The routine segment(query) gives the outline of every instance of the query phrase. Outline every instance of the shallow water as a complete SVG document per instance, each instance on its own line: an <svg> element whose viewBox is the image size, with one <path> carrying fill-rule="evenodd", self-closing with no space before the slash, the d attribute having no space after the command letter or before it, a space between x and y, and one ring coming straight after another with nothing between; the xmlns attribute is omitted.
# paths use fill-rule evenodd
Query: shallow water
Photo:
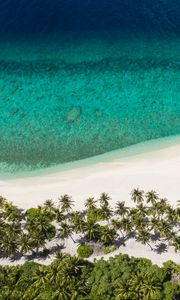
<svg viewBox="0 0 180 300"><path fill-rule="evenodd" d="M0 171L5 173L26 170L37 169L89 157L109 151L148 140L180 133L180 97L179 93L180 83L180 38L174 28L174 34L170 33L162 34L162 29L158 32L152 33L148 31L143 33L136 28L131 30L127 33L117 28L97 28L83 31L62 31L51 33L42 32L38 34L32 33L26 28L28 35L18 35L1 36L0 51Z"/></svg>

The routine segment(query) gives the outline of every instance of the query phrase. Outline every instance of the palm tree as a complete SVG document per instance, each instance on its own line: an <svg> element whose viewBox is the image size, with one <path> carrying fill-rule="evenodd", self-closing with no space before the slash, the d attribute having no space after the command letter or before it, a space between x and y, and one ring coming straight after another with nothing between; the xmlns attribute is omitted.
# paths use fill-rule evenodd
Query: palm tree
<svg viewBox="0 0 180 300"><path fill-rule="evenodd" d="M176 209L176 213L178 217L178 221L180 221L180 207L177 207Z"/></svg>
<svg viewBox="0 0 180 300"><path fill-rule="evenodd" d="M152 217L150 221L150 230L149 228L150 231L154 230L154 232L158 232L159 228L159 220L157 218L153 217Z"/></svg>
<svg viewBox="0 0 180 300"><path fill-rule="evenodd" d="M180 236L173 235L175 236L172 237L171 244L173 246L174 246L176 252L179 251L180 251Z"/></svg>
<svg viewBox="0 0 180 300"><path fill-rule="evenodd" d="M148 212L148 210L146 206L144 205L142 204L144 203L141 203L136 205L136 209L138 210L139 215L143 216L141 217L146 217L146 216Z"/></svg>
<svg viewBox="0 0 180 300"><path fill-rule="evenodd" d="M162 215L165 214L169 206L167 203L167 199L165 198L160 198L159 201L159 205L161 208L161 213Z"/></svg>
<svg viewBox="0 0 180 300"><path fill-rule="evenodd" d="M100 238L101 242L105 245L109 245L110 244L114 241L116 234L116 232L114 228L106 226L101 226L100 229Z"/></svg>
<svg viewBox="0 0 180 300"><path fill-rule="evenodd" d="M21 218L21 215L17 207L15 206L10 202L5 202L3 209L4 207L4 217L10 222L16 223L20 222Z"/></svg>
<svg viewBox="0 0 180 300"><path fill-rule="evenodd" d="M72 201L72 199L69 195L65 194L66 195L62 195L59 199L59 204L62 212L64 212L69 213L71 210L73 206L74 201Z"/></svg>
<svg viewBox="0 0 180 300"><path fill-rule="evenodd" d="M45 218L47 217L41 216L36 220L34 220L35 230L41 232L46 236L47 236L47 232L49 227L49 221Z"/></svg>
<svg viewBox="0 0 180 300"><path fill-rule="evenodd" d="M18 242L20 248L20 252L24 254L25 253L29 253L27 252L31 251L32 247L31 246L31 239L27 234L23 234L19 237Z"/></svg>
<svg viewBox="0 0 180 300"><path fill-rule="evenodd" d="M73 230L72 232L72 227L65 222L61 222L60 224L60 228L58 230L59 233L61 238L64 239L68 238L69 237L71 238L74 243L76 243L74 239L72 238L72 234Z"/></svg>
<svg viewBox="0 0 180 300"><path fill-rule="evenodd" d="M129 218L125 217L124 217L120 222L120 226L122 231L126 233L126 236L133 231L133 225L130 219L129 221ZM124 234L123 237L124 238L125 238Z"/></svg>
<svg viewBox="0 0 180 300"><path fill-rule="evenodd" d="M100 225L99 225L94 222L86 222L84 227L84 231L86 234L87 239L91 241L92 240L97 240L99 236L99 229Z"/></svg>
<svg viewBox="0 0 180 300"><path fill-rule="evenodd" d="M146 208L141 204L140 204L135 208L130 209L128 216L128 217L135 228L138 229L148 225L148 218L146 216ZM142 208L142 210L139 209Z"/></svg>
<svg viewBox="0 0 180 300"><path fill-rule="evenodd" d="M121 227L121 223L119 219L114 219L113 217L111 220L111 225L116 229L114 230L119 230Z"/></svg>
<svg viewBox="0 0 180 300"><path fill-rule="evenodd" d="M61 210L57 208L57 209L54 210L56 216L56 220L58 223L65 220L65 216Z"/></svg>
<svg viewBox="0 0 180 300"><path fill-rule="evenodd" d="M31 279L30 283L32 283L24 289L22 295L21 299L35 299L39 300L38 296L40 295L40 291L42 287L38 284L38 280L37 283L38 286L36 288L35 284L36 285L35 281L33 285L32 278L32 277L31 275ZM19 279L18 283L21 287L21 279L20 281ZM33 276L36 281L35 275L34 273ZM22 279L22 284L24 284L24 282ZM42 298L47 300L47 298L43 298L45 297Z"/></svg>
<svg viewBox="0 0 180 300"><path fill-rule="evenodd" d="M83 216L81 212L79 211L73 211L70 215L70 222L74 225L76 225L79 221L80 220L84 217Z"/></svg>
<svg viewBox="0 0 180 300"><path fill-rule="evenodd" d="M148 212L149 216L152 216L152 218L155 218L159 220L159 213L161 213L159 210L159 204L160 203L156 202L149 208Z"/></svg>
<svg viewBox="0 0 180 300"><path fill-rule="evenodd" d="M16 237L12 234L8 232L8 233L5 234L2 239L2 244L1 246L3 253L4 251L7 256L12 256L10 255L15 254L18 248L17 241L16 242Z"/></svg>
<svg viewBox="0 0 180 300"><path fill-rule="evenodd" d="M28 229L30 233L35 231L44 236L44 238L49 240L53 238L55 235L56 231L55 226L52 225L46 217L47 216L39 216L32 224L32 226L28 228Z"/></svg>
<svg viewBox="0 0 180 300"><path fill-rule="evenodd" d="M43 286L47 283L48 283L48 271L44 266L40 265L36 270L34 274L32 275L32 279L34 282L32 285L36 290L37 291Z"/></svg>
<svg viewBox="0 0 180 300"><path fill-rule="evenodd" d="M108 194L108 193L103 192L100 196L99 200L101 205L104 206L106 205L107 207L109 203L110 198L111 199L109 195Z"/></svg>
<svg viewBox="0 0 180 300"><path fill-rule="evenodd" d="M151 210L153 217L155 217L159 220L161 220L164 214L166 213L167 209L167 200L165 199L159 199L161 200L157 201L152 205Z"/></svg>
<svg viewBox="0 0 180 300"><path fill-rule="evenodd" d="M21 233L22 232L22 228L20 227L22 227L20 223L10 223L4 222L2 229L2 233L5 234L7 233L8 234L12 236L13 235L15 236L13 237L18 237Z"/></svg>
<svg viewBox="0 0 180 300"><path fill-rule="evenodd" d="M46 242L45 243L45 238L43 234L38 231L33 231L35 232L31 232L31 237L30 244L33 250L34 247L36 249L36 253L38 253L39 249L39 248L44 247Z"/></svg>
<svg viewBox="0 0 180 300"><path fill-rule="evenodd" d="M44 204L44 207L46 210L52 212L50 211L54 211L54 209L55 209L53 200L49 199L47 200L45 200L43 206Z"/></svg>
<svg viewBox="0 0 180 300"><path fill-rule="evenodd" d="M96 208L96 203L97 201L92 197L91 197L87 199L85 203L85 208L86 206L87 210L95 210Z"/></svg>
<svg viewBox="0 0 180 300"><path fill-rule="evenodd" d="M5 222L1 217L0 220L0 242L2 238L4 234L4 233L6 230L7 226Z"/></svg>
<svg viewBox="0 0 180 300"><path fill-rule="evenodd" d="M135 299L134 296L135 296L132 288L132 291L130 288L129 282L125 280L121 280L118 285L117 289L115 291L116 300L127 300L131 299L131 300ZM136 292L136 297L137 297L137 293ZM135 298L137 299L139 298Z"/></svg>
<svg viewBox="0 0 180 300"><path fill-rule="evenodd" d="M63 257L67 257L65 256L68 254L61 252L61 250L58 250L55 254L55 261L53 261L53 263L50 265L53 265L54 268L54 263L56 264L57 266L56 262L57 264L57 261L61 261L65 258Z"/></svg>
<svg viewBox="0 0 180 300"><path fill-rule="evenodd" d="M72 256L66 254L62 260L57 264L57 269L56 274L57 274L55 282L55 290L58 291L56 295L51 299L75 300L81 298L81 295L86 295L87 293L87 285L85 281L81 279L80 273L81 275L85 266L85 265L83 261L77 257L70 257Z"/></svg>
<svg viewBox="0 0 180 300"><path fill-rule="evenodd" d="M153 276L152 273L146 273L143 277L140 286L140 292L143 297L143 299L148 300L153 300L160 299L161 285L161 284L156 276Z"/></svg>
<svg viewBox="0 0 180 300"><path fill-rule="evenodd" d="M152 205L157 201L159 197L157 193L155 191L151 190L152 191L147 192L145 196L146 198L147 203L151 203Z"/></svg>
<svg viewBox="0 0 180 300"><path fill-rule="evenodd" d="M121 220L117 219L111 219L111 224L115 231L118 232L119 231L124 240L124 234L123 230L124 228L124 224L121 223Z"/></svg>
<svg viewBox="0 0 180 300"><path fill-rule="evenodd" d="M137 240L138 241L145 245L146 243L150 248L152 251L153 249L152 247L149 243L149 241L151 237L150 233L147 231L142 229L138 231L138 234L136 238Z"/></svg>
<svg viewBox="0 0 180 300"><path fill-rule="evenodd" d="M84 231L85 221L83 216L82 213L78 212L73 212L72 214L71 212L70 219L71 224L72 222L73 229L76 233L81 232L83 232Z"/></svg>
<svg viewBox="0 0 180 300"><path fill-rule="evenodd" d="M42 205L38 205L37 208L38 214L43 215L45 215L43 214L47 211L46 210Z"/></svg>
<svg viewBox="0 0 180 300"><path fill-rule="evenodd" d="M129 208L125 206L125 201L120 201L116 203L116 209L115 213L120 216L124 217L129 211Z"/></svg>
<svg viewBox="0 0 180 300"><path fill-rule="evenodd" d="M133 223L134 226L136 231L140 231L146 228L148 223L147 220L140 215L136 215L136 218L134 218Z"/></svg>
<svg viewBox="0 0 180 300"><path fill-rule="evenodd" d="M56 281L58 288L60 284L60 286L64 286L67 287L67 282L70 283L67 281L72 281L77 278L78 281L79 277L79 273L80 275L84 267L84 262L80 259L77 257L66 254L62 260L62 261L57 264L57 269L58 269Z"/></svg>
<svg viewBox="0 0 180 300"><path fill-rule="evenodd" d="M167 206L166 213L166 221L174 226L176 226L179 220L179 217L176 209L174 209L170 206Z"/></svg>
<svg viewBox="0 0 180 300"><path fill-rule="evenodd" d="M56 292L53 293L53 297L52 300L72 300L74 299L70 298L70 294L68 290L67 290L65 286L64 287L60 287L54 291Z"/></svg>
<svg viewBox="0 0 180 300"><path fill-rule="evenodd" d="M159 232L161 237L163 237L170 238L172 234L172 228L170 224L168 222L164 221L159 221L158 224L157 228Z"/></svg>
<svg viewBox="0 0 180 300"><path fill-rule="evenodd" d="M6 202L7 203L8 202L7 199L1 196L0 197L0 209L3 209Z"/></svg>
<svg viewBox="0 0 180 300"><path fill-rule="evenodd" d="M109 207L108 205L103 204L98 211L98 213L101 219L103 220L107 220L109 224L109 220L112 215L112 211Z"/></svg>
<svg viewBox="0 0 180 300"><path fill-rule="evenodd" d="M66 255L65 260L64 258L64 262L65 268L67 272L66 274L70 276L68 277L71 278L71 276L76 276L78 277L81 272L81 271L84 267L84 264L83 260L78 257L69 255ZM64 271L63 268L58 269ZM68 265L68 269L67 267Z"/></svg>
<svg viewBox="0 0 180 300"><path fill-rule="evenodd" d="M139 204L143 202L144 200L143 195L144 197L144 191L137 188L135 189L133 189L131 193L131 198L134 203L138 203Z"/></svg>
<svg viewBox="0 0 180 300"><path fill-rule="evenodd" d="M127 217L131 219L132 222L134 222L134 219L135 221L138 215L138 218L140 213L138 209L139 208L132 208L128 210L130 211L129 212L127 216L126 215L126 219Z"/></svg>

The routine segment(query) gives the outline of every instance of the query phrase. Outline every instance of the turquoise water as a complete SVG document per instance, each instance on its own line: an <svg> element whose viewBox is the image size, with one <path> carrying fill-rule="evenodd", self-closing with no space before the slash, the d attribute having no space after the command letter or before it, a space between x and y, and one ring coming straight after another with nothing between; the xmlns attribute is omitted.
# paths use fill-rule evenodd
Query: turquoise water
<svg viewBox="0 0 180 300"><path fill-rule="evenodd" d="M150 38L128 37L119 36L116 31L111 32L107 31L74 35L69 33L48 42L48 38L10 40L2 40L0 46L0 171L6 173L12 173L52 166L93 156L151 139L163 137L180 133L180 40L176 37L166 39L162 37Z"/></svg>

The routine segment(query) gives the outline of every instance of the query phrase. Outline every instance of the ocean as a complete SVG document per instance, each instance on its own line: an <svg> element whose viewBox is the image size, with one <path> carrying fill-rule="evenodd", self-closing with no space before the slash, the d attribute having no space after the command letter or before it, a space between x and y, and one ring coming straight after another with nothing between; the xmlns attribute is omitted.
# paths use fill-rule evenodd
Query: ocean
<svg viewBox="0 0 180 300"><path fill-rule="evenodd" d="M180 128L180 1L176 0L149 0L79 1L54 1L0 0L0 173L5 174L40 169L82 159L149 140L179 134Z"/></svg>

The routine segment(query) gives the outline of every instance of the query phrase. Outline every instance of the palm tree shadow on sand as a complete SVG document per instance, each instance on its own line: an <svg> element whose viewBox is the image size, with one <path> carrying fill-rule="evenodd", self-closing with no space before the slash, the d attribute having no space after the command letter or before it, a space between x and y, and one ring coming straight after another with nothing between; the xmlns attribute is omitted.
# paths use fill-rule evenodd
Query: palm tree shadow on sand
<svg viewBox="0 0 180 300"><path fill-rule="evenodd" d="M20 253L17 253L10 257L10 261L13 262L17 261L24 257L26 259L24 260L30 261L36 259L46 260L47 258L64 249L65 248L64 244L59 245L58 243L57 245L55 245L50 248L45 248L41 251L32 253L33 254L28 254L24 255Z"/></svg>
<svg viewBox="0 0 180 300"><path fill-rule="evenodd" d="M166 244L162 242L158 244L157 244L153 250L155 252L158 254L160 254L164 253L168 251L168 248Z"/></svg>
<svg viewBox="0 0 180 300"><path fill-rule="evenodd" d="M155 242L160 240L160 234L161 233L157 232L151 235L151 241L154 241Z"/></svg>

